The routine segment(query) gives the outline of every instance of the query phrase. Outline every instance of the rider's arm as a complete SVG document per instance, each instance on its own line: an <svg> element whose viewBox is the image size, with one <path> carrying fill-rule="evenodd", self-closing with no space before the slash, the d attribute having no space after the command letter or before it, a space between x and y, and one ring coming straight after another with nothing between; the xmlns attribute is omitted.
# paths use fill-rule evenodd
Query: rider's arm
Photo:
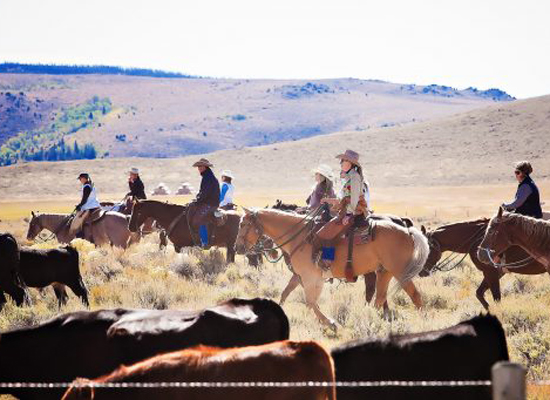
<svg viewBox="0 0 550 400"><path fill-rule="evenodd" d="M530 195L532 194L532 190L530 186L526 184L524 184L519 187L514 201L510 203L505 203L502 205L504 209L509 211L512 210L516 209L522 206Z"/></svg>
<svg viewBox="0 0 550 400"><path fill-rule="evenodd" d="M228 184L227 183L223 183L222 185L222 189L220 193L220 204L224 199L226 194L229 188Z"/></svg>
<svg viewBox="0 0 550 400"><path fill-rule="evenodd" d="M351 209L355 210L360 199L360 197L362 193L362 183L361 178L358 174L354 174L352 177L351 184L351 188L350 203Z"/></svg>

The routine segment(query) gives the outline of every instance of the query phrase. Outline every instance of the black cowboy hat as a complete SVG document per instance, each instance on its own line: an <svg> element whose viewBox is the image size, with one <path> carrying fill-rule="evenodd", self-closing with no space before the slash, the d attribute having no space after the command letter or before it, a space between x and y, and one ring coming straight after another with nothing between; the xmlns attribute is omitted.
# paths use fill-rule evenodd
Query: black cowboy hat
<svg viewBox="0 0 550 400"><path fill-rule="evenodd" d="M88 173L80 173L80 175L76 178L79 179L84 178L89 180L90 178Z"/></svg>

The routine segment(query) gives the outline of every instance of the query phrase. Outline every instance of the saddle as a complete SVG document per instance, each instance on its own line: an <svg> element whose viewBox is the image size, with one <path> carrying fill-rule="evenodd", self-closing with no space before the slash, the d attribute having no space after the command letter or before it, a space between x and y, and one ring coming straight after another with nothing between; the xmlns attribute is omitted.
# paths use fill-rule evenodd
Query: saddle
<svg viewBox="0 0 550 400"><path fill-rule="evenodd" d="M356 282L357 276L353 271L353 250L354 246L366 244L374 240L374 236L376 221L370 218L367 218L359 224L361 225L350 226L352 225L344 225L335 219L332 220L320 227L314 234L313 241L321 242L322 248L322 259L334 259L334 244L340 240L347 240L348 246L348 253L345 270L345 277L348 282ZM322 262L320 266L323 270L326 263Z"/></svg>
<svg viewBox="0 0 550 400"><path fill-rule="evenodd" d="M89 225L93 224L99 221L104 217L107 212L107 210L100 209L96 209L91 213L90 213L84 222L84 224L88 224Z"/></svg>
<svg viewBox="0 0 550 400"><path fill-rule="evenodd" d="M227 212L223 209L219 208L213 213L212 219L213 217L213 224L218 227L221 227L225 225L227 221L228 217L228 216Z"/></svg>

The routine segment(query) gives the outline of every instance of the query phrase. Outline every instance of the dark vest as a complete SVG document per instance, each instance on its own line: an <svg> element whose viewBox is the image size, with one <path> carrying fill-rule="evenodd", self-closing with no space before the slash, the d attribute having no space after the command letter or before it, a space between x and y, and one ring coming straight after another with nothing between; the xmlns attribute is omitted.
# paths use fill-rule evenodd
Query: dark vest
<svg viewBox="0 0 550 400"><path fill-rule="evenodd" d="M518 190L523 185L527 185L531 187L532 192L523 204L515 210L515 212L523 215L530 216L536 218L542 218L542 214L543 215L540 203L540 196L539 191L536 185L532 179L528 175L518 186Z"/></svg>

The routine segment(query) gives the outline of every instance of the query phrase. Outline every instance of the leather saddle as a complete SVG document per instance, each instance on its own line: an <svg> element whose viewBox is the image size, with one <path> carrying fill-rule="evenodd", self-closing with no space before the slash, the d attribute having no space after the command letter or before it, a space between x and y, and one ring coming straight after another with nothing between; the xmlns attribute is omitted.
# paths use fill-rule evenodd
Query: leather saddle
<svg viewBox="0 0 550 400"><path fill-rule="evenodd" d="M100 221L105 215L108 211L103 209L97 209L90 213L84 223L90 225Z"/></svg>
<svg viewBox="0 0 550 400"><path fill-rule="evenodd" d="M228 215L227 213L224 209L218 208L213 214L212 216L214 225L218 227L221 227L225 225L228 219Z"/></svg>

